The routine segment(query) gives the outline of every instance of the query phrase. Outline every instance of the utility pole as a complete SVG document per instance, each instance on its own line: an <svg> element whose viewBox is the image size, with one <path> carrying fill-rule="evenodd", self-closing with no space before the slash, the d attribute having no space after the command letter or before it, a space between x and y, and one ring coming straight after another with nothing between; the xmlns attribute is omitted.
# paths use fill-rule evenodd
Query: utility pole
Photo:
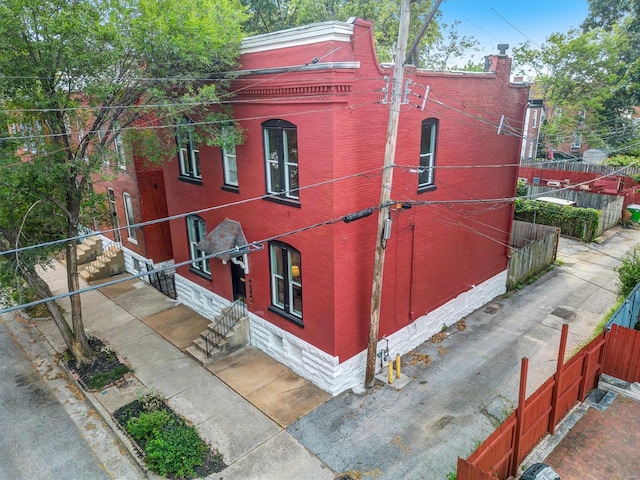
<svg viewBox="0 0 640 480"><path fill-rule="evenodd" d="M392 92L385 150L384 165L377 230L377 242L376 246L372 287L370 315L370 326L368 343L365 382L365 389L373 386L374 380L379 328L380 311L386 240L384 237L386 224L389 217L394 160L400 109L402 98L403 80L405 57L407 48L411 0L402 0L400 20L392 86Z"/></svg>

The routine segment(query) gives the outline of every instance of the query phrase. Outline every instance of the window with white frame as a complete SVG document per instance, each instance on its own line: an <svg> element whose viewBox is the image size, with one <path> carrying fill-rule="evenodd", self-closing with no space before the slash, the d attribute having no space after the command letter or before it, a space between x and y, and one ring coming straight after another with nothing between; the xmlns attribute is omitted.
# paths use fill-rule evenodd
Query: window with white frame
<svg viewBox="0 0 640 480"><path fill-rule="evenodd" d="M177 129L176 140L178 147L178 153L180 169L180 176L182 177L201 181L199 150L195 142L195 134L192 119L185 117L181 120Z"/></svg>
<svg viewBox="0 0 640 480"><path fill-rule="evenodd" d="M433 118L429 118L422 121L420 149L420 170L418 188L419 191L423 191L434 185L437 135L438 123L438 119Z"/></svg>
<svg viewBox="0 0 640 480"><path fill-rule="evenodd" d="M206 225L204 220L200 217L196 215L190 215L186 217L190 255L191 260L194 260L191 265L191 269L198 271L207 275L210 275L209 259L204 259L206 253L197 248L197 244L204 239L206 232Z"/></svg>
<svg viewBox="0 0 640 480"><path fill-rule="evenodd" d="M271 309L281 314L286 318L302 325L302 284L301 255L299 251L284 243L280 242L270 242L271 295Z"/></svg>
<svg viewBox="0 0 640 480"><path fill-rule="evenodd" d="M537 109L533 111L532 126L532 128L537 128L538 115L538 111Z"/></svg>
<svg viewBox="0 0 640 480"><path fill-rule="evenodd" d="M277 194L283 199L295 200L299 199L297 127L293 124L283 120L270 120L263 123L264 146L266 174L267 194Z"/></svg>
<svg viewBox="0 0 640 480"><path fill-rule="evenodd" d="M238 187L237 159L236 154L236 146L235 145L227 145L222 148L223 172L224 184L227 186ZM225 125L221 127L223 137L231 137L233 129L233 125Z"/></svg>
<svg viewBox="0 0 640 480"><path fill-rule="evenodd" d="M132 201L130 194L124 191L123 196L123 200L124 206L127 225L128 239L131 243L137 243L137 240L135 223Z"/></svg>
<svg viewBox="0 0 640 480"><path fill-rule="evenodd" d="M122 134L119 123L115 122L114 125L114 145L116 157L116 162L117 166L121 169L126 169L126 160L123 143Z"/></svg>
<svg viewBox="0 0 640 480"><path fill-rule="evenodd" d="M571 149L577 149L581 148L582 144L582 134L579 132L574 132L572 136L572 137Z"/></svg>

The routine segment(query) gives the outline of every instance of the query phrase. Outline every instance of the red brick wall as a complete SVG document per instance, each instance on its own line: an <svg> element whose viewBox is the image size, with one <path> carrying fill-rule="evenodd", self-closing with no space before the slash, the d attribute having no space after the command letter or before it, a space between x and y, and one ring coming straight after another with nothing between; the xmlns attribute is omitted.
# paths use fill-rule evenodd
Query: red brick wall
<svg viewBox="0 0 640 480"><path fill-rule="evenodd" d="M379 103L385 76L392 72L381 70L373 52L370 23L358 21L351 44L334 42L247 55L240 60L244 68L292 66L342 46L321 61L360 61L360 69L307 71L240 78L235 86L245 88L258 81L264 90L258 95L243 89L237 100L253 100L234 104L234 114L245 131L246 142L237 148L240 193L223 191L221 156L219 149L201 146L202 186L179 181L177 160L166 164L164 171L170 215L247 199L258 199L242 204L202 213L208 232L226 217L241 222L248 241L256 241L378 205L389 107ZM434 202L487 199L496 201L474 204L465 203L420 205L393 212L393 234L387 245L380 333L387 335L506 269L512 203L498 200L514 196L517 172L514 166L519 160L519 137L496 134L501 115L522 123L528 90L508 84L510 59L499 57L496 74L441 74L408 71L413 93L422 93L428 84L431 90L425 112L408 105L402 106L394 172L393 200ZM270 299L268 248L249 255L250 271L246 280L251 292L248 309L343 361L366 348L377 212L370 217L347 224L341 222L280 238L302 252L304 327L300 327L269 311ZM266 192L261 122L279 117L297 125L301 187L348 176L352 177L300 191L300 208L259 199ZM421 121L432 116L439 119L436 190L417 195L417 174L408 169L419 164ZM211 260L212 282L201 278L182 267L178 273L231 299L230 266ZM344 94L327 96L299 93L275 100L275 88L312 85L337 85ZM185 220L172 221L172 242L176 263L189 259ZM410 95L411 102L420 104L422 100Z"/></svg>

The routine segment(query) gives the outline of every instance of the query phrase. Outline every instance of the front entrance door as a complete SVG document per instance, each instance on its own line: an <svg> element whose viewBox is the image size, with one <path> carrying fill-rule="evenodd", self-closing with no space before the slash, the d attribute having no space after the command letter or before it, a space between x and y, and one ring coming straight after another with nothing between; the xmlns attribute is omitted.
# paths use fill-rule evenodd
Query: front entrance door
<svg viewBox="0 0 640 480"><path fill-rule="evenodd" d="M230 263L232 280L233 294L234 300L241 299L246 303L246 287L244 269L232 261L228 263Z"/></svg>

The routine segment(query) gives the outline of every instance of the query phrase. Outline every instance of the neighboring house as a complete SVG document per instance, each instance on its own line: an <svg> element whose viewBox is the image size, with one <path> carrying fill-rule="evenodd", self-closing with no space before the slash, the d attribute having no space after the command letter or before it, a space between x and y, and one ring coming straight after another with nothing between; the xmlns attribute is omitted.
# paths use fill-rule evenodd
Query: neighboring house
<svg viewBox="0 0 640 480"><path fill-rule="evenodd" d="M542 146L540 136L541 126L546 118L545 108L542 99L534 98L530 98L528 102L525 117L522 143L520 157L520 161L532 160L538 157L538 151Z"/></svg>
<svg viewBox="0 0 640 480"><path fill-rule="evenodd" d="M155 266L172 262L173 256L169 226L166 222L140 227L132 226L137 224L166 217L168 212L162 166L153 164L133 155L129 150L124 147L122 139L118 136L112 146L113 154L105 156L102 172L95 176L94 192L106 194L111 222L107 225L97 225L97 229L120 229L113 232L108 232L103 235L122 248L126 270L132 273L139 273ZM107 246L108 241L102 245Z"/></svg>
<svg viewBox="0 0 640 480"><path fill-rule="evenodd" d="M175 264L191 260L191 266L177 268L175 280L179 300L211 319L236 298L245 298L249 314L251 343L334 395L364 383L377 217L389 110L391 66L380 66L374 51L372 23L358 19L347 22L327 22L246 38L242 45L241 68L232 84L234 118L246 137L242 145L224 149L197 144L187 130L179 135L177 158L163 167L169 216L205 210L171 221L171 238ZM401 107L391 199L395 205L390 215L380 321L379 352L388 347L389 354L405 353L505 291L510 234L517 175L520 140L517 134L498 134L501 120L521 125L527 105L528 86L509 83L511 60L505 55L488 56L487 72L429 72L406 66L406 104ZM220 258L204 259L205 254L260 241L259 245Z"/></svg>

